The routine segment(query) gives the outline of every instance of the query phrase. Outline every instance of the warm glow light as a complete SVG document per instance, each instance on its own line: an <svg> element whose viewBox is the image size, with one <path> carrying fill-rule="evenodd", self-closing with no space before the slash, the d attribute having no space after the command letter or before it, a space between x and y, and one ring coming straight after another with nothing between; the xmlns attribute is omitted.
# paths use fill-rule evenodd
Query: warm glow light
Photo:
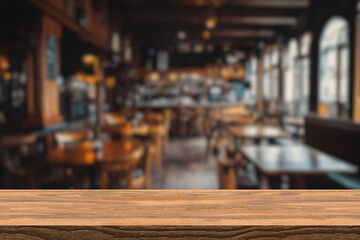
<svg viewBox="0 0 360 240"><path fill-rule="evenodd" d="M187 36L186 32L181 30L181 31L178 32L177 36L179 40L185 40Z"/></svg>
<svg viewBox="0 0 360 240"><path fill-rule="evenodd" d="M95 62L97 57L93 54L84 54L82 57L82 62L87 65L95 64L93 63Z"/></svg>
<svg viewBox="0 0 360 240"><path fill-rule="evenodd" d="M99 79L97 75L85 75L84 77L84 81L87 83L91 84L95 84L99 82Z"/></svg>
<svg viewBox="0 0 360 240"><path fill-rule="evenodd" d="M206 28L209 29L213 29L217 26L218 20L216 17L210 17L206 19L205 24Z"/></svg>
<svg viewBox="0 0 360 240"><path fill-rule="evenodd" d="M84 81L84 76L85 76L83 72L77 72L75 75L76 80L83 81Z"/></svg>
<svg viewBox="0 0 360 240"><path fill-rule="evenodd" d="M245 73L244 69L239 69L238 71L238 75L240 79L243 79L245 77Z"/></svg>
<svg viewBox="0 0 360 240"><path fill-rule="evenodd" d="M108 76L107 78L106 76L105 84L108 89L113 89L116 85L116 78L113 76Z"/></svg>
<svg viewBox="0 0 360 240"><path fill-rule="evenodd" d="M203 39L207 40L211 38L211 32L208 30L204 30L202 33L202 35Z"/></svg>
<svg viewBox="0 0 360 240"><path fill-rule="evenodd" d="M179 78L178 74L174 73L170 73L168 76L168 80L171 82L176 82Z"/></svg>
<svg viewBox="0 0 360 240"><path fill-rule="evenodd" d="M148 80L152 82L156 82L160 80L160 76L159 73L155 72L151 73L148 75Z"/></svg>
<svg viewBox="0 0 360 240"><path fill-rule="evenodd" d="M204 50L204 45L200 43L196 43L198 44L195 44L194 48L194 52L197 53L202 53Z"/></svg>
<svg viewBox="0 0 360 240"><path fill-rule="evenodd" d="M9 64L10 66L8 58L4 56L0 56L0 70L4 71L5 70L9 69Z"/></svg>
<svg viewBox="0 0 360 240"><path fill-rule="evenodd" d="M8 81L11 80L12 76L11 72L5 72L3 75L4 80Z"/></svg>

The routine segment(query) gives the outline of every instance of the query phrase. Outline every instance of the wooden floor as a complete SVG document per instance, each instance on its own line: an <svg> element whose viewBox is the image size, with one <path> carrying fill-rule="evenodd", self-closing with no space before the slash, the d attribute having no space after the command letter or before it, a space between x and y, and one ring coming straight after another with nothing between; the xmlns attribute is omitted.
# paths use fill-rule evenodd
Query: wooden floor
<svg viewBox="0 0 360 240"><path fill-rule="evenodd" d="M152 170L151 187L153 189L218 189L219 185L214 162L211 158L205 160L206 138L191 138L173 139L165 146L162 163L161 167L154 165Z"/></svg>

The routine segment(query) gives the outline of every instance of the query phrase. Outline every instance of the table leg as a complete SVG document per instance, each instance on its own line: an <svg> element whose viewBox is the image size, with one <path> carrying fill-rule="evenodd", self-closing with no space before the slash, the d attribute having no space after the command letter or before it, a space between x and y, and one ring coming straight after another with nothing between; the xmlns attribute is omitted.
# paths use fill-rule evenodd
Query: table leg
<svg viewBox="0 0 360 240"><path fill-rule="evenodd" d="M270 184L269 179L265 174L261 174L260 179L260 188L263 189L270 189Z"/></svg>
<svg viewBox="0 0 360 240"><path fill-rule="evenodd" d="M101 177L100 175L101 180L100 187L102 189L106 189L108 188L108 184L109 180L108 173L105 171L101 171Z"/></svg>

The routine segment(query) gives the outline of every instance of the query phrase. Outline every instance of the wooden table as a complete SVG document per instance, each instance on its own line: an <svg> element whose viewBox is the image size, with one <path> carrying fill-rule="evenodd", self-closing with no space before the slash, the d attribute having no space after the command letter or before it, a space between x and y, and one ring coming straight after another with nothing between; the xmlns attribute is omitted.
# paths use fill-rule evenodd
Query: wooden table
<svg viewBox="0 0 360 240"><path fill-rule="evenodd" d="M107 171L114 166L117 170L132 167L131 172L135 166L143 155L144 153L144 147L141 142L128 139L130 140L103 142L96 142L88 141L76 146L64 148L60 147L55 148L48 151L47 156L48 162L51 164L67 167L88 168L93 171L96 166L101 172L101 187L106 188L108 181ZM93 181L92 185L94 185L94 176L92 176Z"/></svg>
<svg viewBox="0 0 360 240"><path fill-rule="evenodd" d="M134 126L130 128L127 128L125 124L115 125L109 125L102 127L102 131L121 135L126 136L140 136L142 137L153 136L155 141L156 149L155 159L158 164L162 163L161 162L162 156L162 151L163 140L165 136L166 132L166 129L165 124L157 124L153 123L149 124L147 123L143 123L138 126Z"/></svg>
<svg viewBox="0 0 360 240"><path fill-rule="evenodd" d="M49 163L54 164L70 166L92 166L96 163L118 163L130 161L142 155L144 150L141 142L128 139L130 140L118 141L101 142L91 141L87 141L81 144L76 146L63 148L59 147L49 150L47 154L47 158ZM97 151L96 149L102 149Z"/></svg>
<svg viewBox="0 0 360 240"><path fill-rule="evenodd" d="M295 188L306 188L306 176L312 176L325 175L329 173L333 173L356 174L358 170L356 166L337 158L303 144L297 145L288 145L284 146L268 145L257 145L245 146L240 149L240 151L246 159L253 163L261 174L261 184L263 188L269 188L269 177L280 176L286 175L290 177L290 185Z"/></svg>
<svg viewBox="0 0 360 240"><path fill-rule="evenodd" d="M234 140L235 144L237 140L242 140L240 141L249 140L256 141L254 142L259 143L261 139L262 140L270 140L268 141L273 142L277 139L282 138L288 138L291 136L290 135L281 129L279 128L269 126L253 125L243 126L239 125L241 126L228 126L227 128L228 132L232 135L235 141ZM236 147L238 146L236 143Z"/></svg>
<svg viewBox="0 0 360 240"><path fill-rule="evenodd" d="M331 240L360 239L360 191L341 190L331 191L299 191L295 190L261 191L240 191L216 190L208 191L157 190L141 191L119 190L11 190L2 190L0 194L0 239L113 239L117 238L138 239L161 239L168 238L191 239L225 238L230 239L275 239L279 238L294 239L324 239Z"/></svg>
<svg viewBox="0 0 360 240"><path fill-rule="evenodd" d="M283 123L284 125L288 125L293 127L296 128L296 135L299 136L301 135L301 129L304 129L305 124L305 120L304 118L296 117L287 117L283 119Z"/></svg>
<svg viewBox="0 0 360 240"><path fill-rule="evenodd" d="M0 153L2 160L1 174L3 178L3 187L7 188L11 187L11 176L16 176L26 178L25 182L27 183L27 187L36 188L35 177L37 175L35 170L37 170L35 163L33 161L23 164L23 162L13 162L10 156L10 152L14 150L21 155L25 156L32 157L32 161L35 158L35 145L37 138L37 134L33 132L32 133L22 134L12 134L0 136Z"/></svg>

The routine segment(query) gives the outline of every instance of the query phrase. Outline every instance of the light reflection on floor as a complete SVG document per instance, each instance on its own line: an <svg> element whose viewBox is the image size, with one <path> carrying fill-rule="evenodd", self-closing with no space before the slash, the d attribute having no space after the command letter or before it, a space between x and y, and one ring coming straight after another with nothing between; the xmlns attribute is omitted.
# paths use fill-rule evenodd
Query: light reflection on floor
<svg viewBox="0 0 360 240"><path fill-rule="evenodd" d="M206 162L205 159L205 154L206 142L205 138L188 138L184 139L173 139L168 142L164 149L162 164L162 170L154 164L152 171L151 188L154 189L218 189L219 187L218 179L214 162L210 157Z"/></svg>

